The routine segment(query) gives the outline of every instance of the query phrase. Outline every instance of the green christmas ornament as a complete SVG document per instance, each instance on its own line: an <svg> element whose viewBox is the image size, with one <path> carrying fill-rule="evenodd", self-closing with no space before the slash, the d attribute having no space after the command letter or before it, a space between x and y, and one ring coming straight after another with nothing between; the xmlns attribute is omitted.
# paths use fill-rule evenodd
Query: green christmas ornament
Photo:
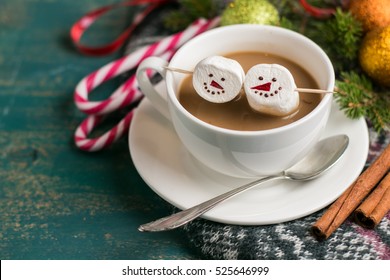
<svg viewBox="0 0 390 280"><path fill-rule="evenodd" d="M279 15L277 9L270 3L266 0L235 0L226 7L221 16L221 25L243 24L245 23L250 24L254 24L275 25L279 23Z"/></svg>

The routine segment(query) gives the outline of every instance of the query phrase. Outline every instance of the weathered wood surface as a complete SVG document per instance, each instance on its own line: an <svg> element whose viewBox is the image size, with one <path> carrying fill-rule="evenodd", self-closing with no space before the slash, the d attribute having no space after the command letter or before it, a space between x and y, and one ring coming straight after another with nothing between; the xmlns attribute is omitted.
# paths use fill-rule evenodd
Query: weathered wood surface
<svg viewBox="0 0 390 280"><path fill-rule="evenodd" d="M171 208L149 189L137 173L131 161L126 138L121 140L118 144L105 151L91 154L77 150L72 139L74 130L84 117L73 105L73 90L78 81L87 74L119 56L119 54L96 58L81 55L73 49L68 37L69 27L85 12L111 2L102 0L80 1L54 0L1 0L0 5L0 239L0 259L193 259L198 257L190 248L181 230L164 233L141 233L136 230L138 225L171 212ZM128 22L131 11L127 9L119 15L105 18L95 27L101 31L89 36L95 40L109 40L108 36L114 36L112 30L124 28Z"/></svg>

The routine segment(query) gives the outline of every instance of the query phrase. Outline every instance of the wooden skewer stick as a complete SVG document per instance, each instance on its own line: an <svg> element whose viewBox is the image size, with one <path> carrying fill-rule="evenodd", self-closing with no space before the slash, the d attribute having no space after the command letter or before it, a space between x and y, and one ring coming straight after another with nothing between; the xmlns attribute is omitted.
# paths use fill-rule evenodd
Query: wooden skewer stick
<svg viewBox="0 0 390 280"><path fill-rule="evenodd" d="M316 93L320 94L327 93L334 93L334 91L331 91L319 89L299 88L296 88L295 90L299 92L312 93ZM193 71L181 69L180 68L166 67L168 66L164 67L166 70L180 73L185 74L193 74Z"/></svg>
<svg viewBox="0 0 390 280"><path fill-rule="evenodd" d="M299 92L312 93L320 93L318 94L327 93L334 93L334 91L330 91L326 90L318 89L300 88L296 88L295 90Z"/></svg>
<svg viewBox="0 0 390 280"><path fill-rule="evenodd" d="M167 67L162 67L165 68L167 70L180 73L185 74L193 74L193 71L186 70L177 68Z"/></svg>

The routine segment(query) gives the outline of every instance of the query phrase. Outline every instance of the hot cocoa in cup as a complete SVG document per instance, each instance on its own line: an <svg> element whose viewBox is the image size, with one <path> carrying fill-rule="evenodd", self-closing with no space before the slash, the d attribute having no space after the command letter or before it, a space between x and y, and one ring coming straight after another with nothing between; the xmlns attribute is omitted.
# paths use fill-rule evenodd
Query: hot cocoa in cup
<svg viewBox="0 0 390 280"><path fill-rule="evenodd" d="M285 116L276 116L268 114L262 114L252 109L245 95L244 89L242 89L240 94L234 99L228 102L219 103L211 102L199 95L193 85L193 77L189 74L183 80L179 90L179 100L185 109L198 118L207 123L224 128L237 130L252 131L271 129L287 125L302 118L312 111L320 102L322 98L322 94L305 93L301 91L300 95L298 108L292 113ZM245 73L254 65L262 63L283 65L290 71L294 78L297 87L302 88L310 88L314 89L319 88L315 80L307 71L297 64L285 58L267 53L257 52L236 52L234 53L224 54L224 57L230 58L240 63ZM274 99L278 100L283 89L276 79L271 81L259 80L256 84L258 89L252 90L266 99ZM211 70L208 79L204 79L204 88L200 89L212 95L225 95L225 91L229 81L217 81ZM218 80L223 79L228 79L220 76Z"/></svg>
<svg viewBox="0 0 390 280"><path fill-rule="evenodd" d="M258 117L253 117L248 109L243 109L240 117L232 116L237 108L227 108L220 118L218 125L215 120L214 109L203 109L213 120L203 118L196 112L191 112L191 107L196 107L195 102L190 100L184 101L182 96L186 86L188 75L165 70L168 67L193 70L199 61L214 55L231 56L246 68L259 63L275 63L284 64L293 74L297 84L301 86L332 91L334 87L334 71L330 60L319 46L301 34L279 27L243 24L215 28L196 37L180 48L169 63L157 57L152 57L143 61L137 71L137 80L146 97L159 112L171 121L177 134L190 154L205 166L227 175L239 177L255 177L273 174L283 171L303 158L319 139L328 119L332 101L332 94L318 95L302 94L302 106L295 116L287 117L288 120L282 118L263 121L259 127L252 127ZM160 73L165 80L167 93L157 92L147 75L148 69L153 69ZM235 121L237 126L231 126ZM251 124L249 128L244 125Z"/></svg>

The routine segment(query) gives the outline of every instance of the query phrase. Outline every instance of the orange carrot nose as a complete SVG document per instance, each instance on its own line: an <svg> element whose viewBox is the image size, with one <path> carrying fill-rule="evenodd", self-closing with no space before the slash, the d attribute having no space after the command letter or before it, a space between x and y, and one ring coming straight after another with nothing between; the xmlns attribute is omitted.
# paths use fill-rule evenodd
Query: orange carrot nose
<svg viewBox="0 0 390 280"><path fill-rule="evenodd" d="M250 88L253 89L266 91L270 91L271 87L271 82L269 82L267 83L263 84Z"/></svg>
<svg viewBox="0 0 390 280"><path fill-rule="evenodd" d="M223 87L215 81L213 79L210 85L216 88L223 90Z"/></svg>

